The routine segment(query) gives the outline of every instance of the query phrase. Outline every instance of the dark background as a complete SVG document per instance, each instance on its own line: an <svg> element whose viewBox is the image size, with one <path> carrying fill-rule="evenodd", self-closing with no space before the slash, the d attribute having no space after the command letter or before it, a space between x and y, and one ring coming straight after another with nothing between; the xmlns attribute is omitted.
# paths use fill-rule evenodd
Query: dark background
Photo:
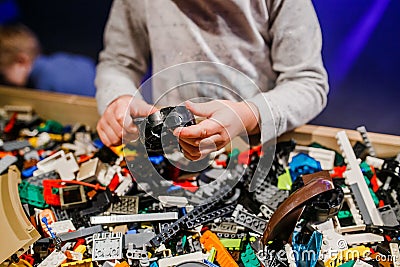
<svg viewBox="0 0 400 267"><path fill-rule="evenodd" d="M400 135L399 110L400 90L399 86L400 42L399 17L400 13L400 1L396 0L313 0L314 4L320 20L324 38L323 56L330 78L331 87L328 108L311 123L321 125L348 128L354 128L360 125L365 125L369 131ZM42 0L38 1L16 0L17 6L13 5L14 1L10 0L0 0L1 15L0 22L7 20L7 16L15 16L37 33L46 53L62 51L87 55L97 60L97 55L102 47L102 35L112 0Z"/></svg>

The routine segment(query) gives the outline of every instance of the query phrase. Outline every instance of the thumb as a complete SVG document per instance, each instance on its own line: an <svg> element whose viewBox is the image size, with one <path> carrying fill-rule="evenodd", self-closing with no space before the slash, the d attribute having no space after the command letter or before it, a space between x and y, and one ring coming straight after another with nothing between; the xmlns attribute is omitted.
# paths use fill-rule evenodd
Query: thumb
<svg viewBox="0 0 400 267"><path fill-rule="evenodd" d="M135 117L146 117L151 114L159 110L154 106L149 104L144 101L139 101L137 102L131 102L130 108L131 114Z"/></svg>
<svg viewBox="0 0 400 267"><path fill-rule="evenodd" d="M214 113L216 109L216 105L211 102L201 103L194 103L190 101L186 101L185 104L186 108L192 112L193 114L198 116L203 117L209 118Z"/></svg>

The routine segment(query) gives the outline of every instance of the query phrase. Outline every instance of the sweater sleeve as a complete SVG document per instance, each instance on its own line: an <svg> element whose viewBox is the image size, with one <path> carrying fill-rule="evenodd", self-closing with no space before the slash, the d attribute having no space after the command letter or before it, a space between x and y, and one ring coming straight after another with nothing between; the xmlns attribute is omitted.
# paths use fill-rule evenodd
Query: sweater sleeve
<svg viewBox="0 0 400 267"><path fill-rule="evenodd" d="M98 104L98 108L100 115L104 112L107 106L117 98L123 95L133 95L136 97L142 98L138 88L143 77L147 69L150 58L150 53L147 29L145 23L145 1L137 0L114 0L105 30L104 37L104 49L99 56L99 63L97 66L95 84L97 89L96 94L96 99Z"/></svg>
<svg viewBox="0 0 400 267"><path fill-rule="evenodd" d="M321 29L311 0L267 0L270 17L270 26L269 33L271 40L271 53L272 67L278 76L275 87L270 91L256 95L250 99L259 109L261 124L261 141L265 142L309 121L321 112L327 103L327 96L329 89L327 78L327 74L323 65L321 53L322 43Z"/></svg>

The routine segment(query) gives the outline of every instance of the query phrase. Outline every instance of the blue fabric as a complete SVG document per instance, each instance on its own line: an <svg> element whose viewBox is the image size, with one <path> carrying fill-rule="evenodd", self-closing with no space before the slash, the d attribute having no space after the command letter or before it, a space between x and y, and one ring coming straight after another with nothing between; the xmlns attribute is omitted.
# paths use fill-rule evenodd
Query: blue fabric
<svg viewBox="0 0 400 267"><path fill-rule="evenodd" d="M14 21L19 17L19 10L17 5L14 0L0 0L0 24L13 22Z"/></svg>
<svg viewBox="0 0 400 267"><path fill-rule="evenodd" d="M49 56L39 56L35 61L29 79L31 86L35 88L53 92L91 96L95 96L95 91L94 81L95 77L95 64L93 60L89 58L81 56L64 53L57 53Z"/></svg>

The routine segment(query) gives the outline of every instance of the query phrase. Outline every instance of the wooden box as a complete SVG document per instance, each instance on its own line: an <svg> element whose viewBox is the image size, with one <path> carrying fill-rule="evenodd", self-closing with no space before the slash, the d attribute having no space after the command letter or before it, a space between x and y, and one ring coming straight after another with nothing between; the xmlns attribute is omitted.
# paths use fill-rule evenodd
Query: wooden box
<svg viewBox="0 0 400 267"><path fill-rule="evenodd" d="M53 119L65 124L72 124L79 122L89 125L93 129L95 129L99 116L97 109L96 101L94 98L46 92L35 90L22 89L10 87L0 87L0 107L6 105L28 105L33 107L34 111L41 117L45 119ZM339 150L335 136L337 132L344 129L310 125L305 125L296 129L281 136L278 140L288 140L293 137L299 145L308 145L313 142L317 142L332 149ZM400 136L396 136L376 133L369 133L370 139L376 151L378 157L391 157L400 152ZM354 130L345 130L353 145L356 141L362 141L360 134Z"/></svg>

